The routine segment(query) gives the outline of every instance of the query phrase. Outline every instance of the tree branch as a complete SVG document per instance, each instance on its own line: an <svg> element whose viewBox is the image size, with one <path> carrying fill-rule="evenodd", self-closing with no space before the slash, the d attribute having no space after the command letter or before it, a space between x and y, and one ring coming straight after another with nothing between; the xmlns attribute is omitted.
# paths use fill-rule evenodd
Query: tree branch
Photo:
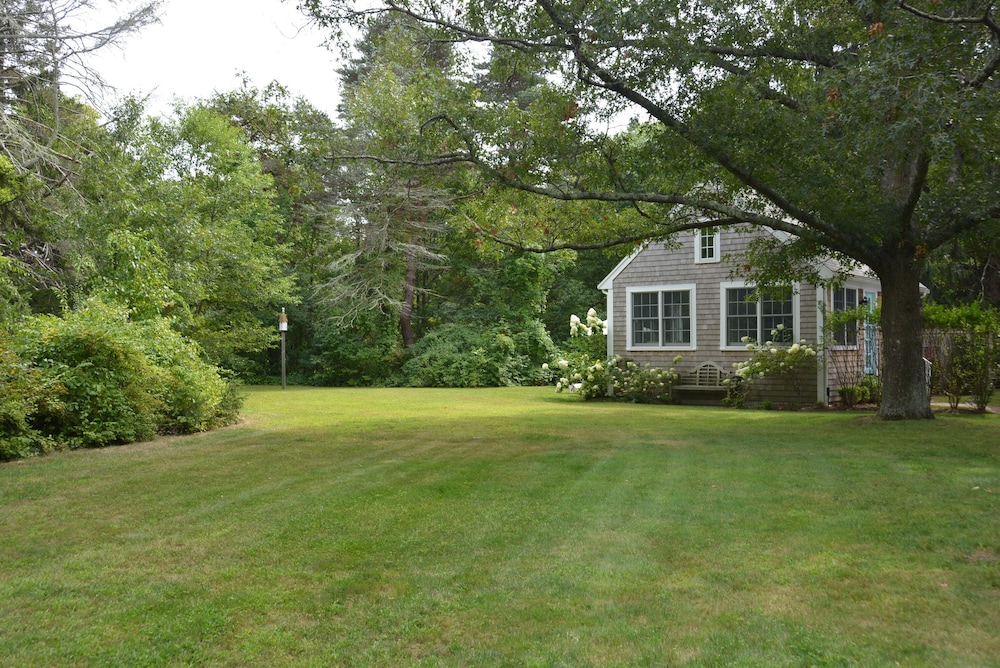
<svg viewBox="0 0 1000 668"><path fill-rule="evenodd" d="M1000 68L1000 24L990 16L996 3L991 0L986 6L981 16L941 16L920 10L903 0L899 0L898 5L902 10L920 18L937 23L952 25L969 25L982 24L990 31L996 43L996 52L976 76L965 79L965 84L971 88L979 88L986 84Z"/></svg>
<svg viewBox="0 0 1000 668"><path fill-rule="evenodd" d="M861 246L859 240L826 223L816 215L795 205L769 184L758 178L705 136L697 135L684 123L665 109L606 70L585 52L583 40L579 32L557 9L551 0L538 0L551 22L565 34L573 48L574 57L579 65L581 78L585 83L604 89L632 102L644 110L660 123L676 132L692 145L704 153L726 171L781 210L817 234L826 238L831 246L856 254L871 255L868 248ZM767 216L749 215L744 221L779 229L770 223L785 224L781 220ZM688 204L683 197L671 196L671 200L663 203ZM732 207L709 209L728 215L735 211ZM801 235L802 229L796 229L792 234ZM551 195L544 191L539 194ZM762 218L770 222L761 222Z"/></svg>

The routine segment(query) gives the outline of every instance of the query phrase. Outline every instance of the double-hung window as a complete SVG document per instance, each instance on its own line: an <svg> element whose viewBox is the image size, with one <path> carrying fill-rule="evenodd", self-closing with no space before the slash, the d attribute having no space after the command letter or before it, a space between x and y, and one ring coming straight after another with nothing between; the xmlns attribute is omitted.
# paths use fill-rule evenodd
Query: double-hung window
<svg viewBox="0 0 1000 668"><path fill-rule="evenodd" d="M835 346L858 346L858 321L854 319L838 322L841 318L837 318L834 323L833 334ZM833 288L833 313L856 310L858 304L858 290L854 288Z"/></svg>
<svg viewBox="0 0 1000 668"><path fill-rule="evenodd" d="M720 234L718 228L707 228L698 231L695 237L695 263L715 263L721 261L720 252Z"/></svg>
<svg viewBox="0 0 1000 668"><path fill-rule="evenodd" d="M695 289L693 285L629 288L628 293L629 318L628 323L629 349L658 349L687 350L695 348Z"/></svg>
<svg viewBox="0 0 1000 668"><path fill-rule="evenodd" d="M725 348L744 348L747 340L759 343L769 341L777 343L792 343L795 339L797 306L794 291L791 287L758 293L755 287L741 284L723 284L721 294L723 315L722 322L722 338Z"/></svg>

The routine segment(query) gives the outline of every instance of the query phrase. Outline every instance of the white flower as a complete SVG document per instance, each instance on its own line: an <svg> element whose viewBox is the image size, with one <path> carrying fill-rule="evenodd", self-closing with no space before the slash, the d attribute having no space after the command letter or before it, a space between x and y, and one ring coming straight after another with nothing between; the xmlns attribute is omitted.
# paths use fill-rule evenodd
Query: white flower
<svg viewBox="0 0 1000 668"><path fill-rule="evenodd" d="M746 349L749 351L753 351L754 349L754 344L750 343L746 344Z"/></svg>
<svg viewBox="0 0 1000 668"><path fill-rule="evenodd" d="M800 348L799 344L794 344L789 348L788 352L790 353L794 353L799 352Z"/></svg>
<svg viewBox="0 0 1000 668"><path fill-rule="evenodd" d="M569 366L569 362L565 360L559 360L558 365L560 369L567 369Z"/></svg>
<svg viewBox="0 0 1000 668"><path fill-rule="evenodd" d="M546 371L549 370L549 366L548 363L543 363L541 368Z"/></svg>
<svg viewBox="0 0 1000 668"><path fill-rule="evenodd" d="M783 324L779 323L776 327L777 331L781 331L785 329L785 327Z"/></svg>
<svg viewBox="0 0 1000 668"><path fill-rule="evenodd" d="M771 349L770 347L770 353L773 354L777 354L777 352L778 352L776 348L772 347Z"/></svg>

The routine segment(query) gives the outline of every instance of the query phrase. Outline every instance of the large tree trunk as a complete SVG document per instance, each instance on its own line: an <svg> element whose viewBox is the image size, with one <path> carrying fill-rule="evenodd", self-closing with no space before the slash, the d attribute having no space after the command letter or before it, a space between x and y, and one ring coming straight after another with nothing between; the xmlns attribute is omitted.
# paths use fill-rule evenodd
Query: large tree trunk
<svg viewBox="0 0 1000 668"><path fill-rule="evenodd" d="M914 261L912 254L900 252L881 267L878 274L882 284L882 309L881 322L883 338L883 394L879 417L889 420L933 418L926 378L926 368L923 356L923 325L918 263Z"/></svg>

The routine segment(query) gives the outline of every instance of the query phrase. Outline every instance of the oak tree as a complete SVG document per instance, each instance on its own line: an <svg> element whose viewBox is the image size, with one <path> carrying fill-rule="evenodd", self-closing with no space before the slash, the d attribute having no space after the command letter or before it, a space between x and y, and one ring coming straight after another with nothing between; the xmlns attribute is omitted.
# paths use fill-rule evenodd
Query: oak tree
<svg viewBox="0 0 1000 668"><path fill-rule="evenodd" d="M997 230L1000 218L1000 11L992 1L871 0L831 3L818 0L711 0L695 3L672 0L391 0L379 3L344 0L302 0L302 9L330 28L362 24L381 14L401 15L433 30L441 42L502 51L544 73L551 93L526 116L513 106L485 103L465 78L466 103L429 112L423 123L452 133L436 152L394 157L412 164L472 163L497 183L558 200L593 200L639 212L632 233L589 228L580 235L540 236L535 250L620 241L627 237L665 238L683 229L743 223L786 231L795 241L776 251L797 258L821 252L870 267L883 285L884 393L880 416L887 419L931 418L922 357L920 276L929 259L951 241L977 230ZM634 118L628 133L619 121Z"/></svg>

